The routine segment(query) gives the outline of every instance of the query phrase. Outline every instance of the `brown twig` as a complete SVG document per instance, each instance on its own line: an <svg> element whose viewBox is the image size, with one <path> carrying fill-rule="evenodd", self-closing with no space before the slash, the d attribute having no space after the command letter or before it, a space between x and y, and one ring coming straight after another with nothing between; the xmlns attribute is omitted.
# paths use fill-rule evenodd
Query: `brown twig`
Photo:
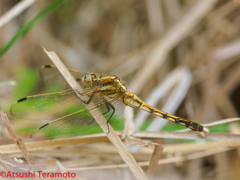
<svg viewBox="0 0 240 180"><path fill-rule="evenodd" d="M154 143L149 141L145 141L141 139L134 137L130 136L132 137L128 137L125 139L125 143L126 142L133 145L142 147L146 147L153 150L156 148L154 147L159 145L158 143Z"/></svg>
<svg viewBox="0 0 240 180"><path fill-rule="evenodd" d="M158 36L163 33L164 28L163 21L163 12L161 10L161 6L159 1L157 0L146 0L147 13L148 17L149 27L150 31L153 36Z"/></svg>
<svg viewBox="0 0 240 180"><path fill-rule="evenodd" d="M32 165L32 164L36 164L35 160L34 159L27 149L24 143L16 133L13 128L13 127L10 122L5 112L0 105L0 117L3 123L6 127L8 131L8 132L17 146L20 150L27 161L28 163Z"/></svg>
<svg viewBox="0 0 240 180"><path fill-rule="evenodd" d="M216 133L209 133L207 137L204 138L197 133L189 132L150 132L138 131L140 132L135 132L132 137L126 138L127 141L133 137L137 138L146 139L157 139L161 138L178 139L203 139L216 140L237 141L235 142L240 141L240 137L238 134ZM107 142L109 141L105 134L100 134L88 135L84 136L67 138L63 139L47 140L42 141L32 142L25 143L28 150L31 151L61 147L76 145L83 144L87 144L101 142ZM11 144L7 145L1 145L0 148L0 153L12 153L19 152L19 150L15 144ZM149 144L144 144L136 143L136 145L138 145L146 147L151 149L155 149L148 143Z"/></svg>
<svg viewBox="0 0 240 180"><path fill-rule="evenodd" d="M120 155L124 161L128 166L134 175L137 179L148 179L144 172L138 164L132 155L123 143L117 134L110 125L107 126L105 117L99 112L100 113L94 113L90 108L89 111L100 126L102 129L106 134L110 141L115 145L118 150ZM49 57L55 65L71 87L75 90L77 89L81 91L81 86L77 83L75 79L68 70L58 57L55 52L49 52L44 49L44 50ZM86 108L87 108L95 105L91 102L88 104L86 104ZM80 96L79 93L76 92L76 96ZM83 99L83 96L79 98Z"/></svg>
<svg viewBox="0 0 240 180"><path fill-rule="evenodd" d="M156 145L154 149L153 153L151 157L150 163L146 172L146 173L150 179L154 176L158 163L159 160L162 154L162 152L164 148L164 146L160 145Z"/></svg>
<svg viewBox="0 0 240 180"><path fill-rule="evenodd" d="M180 162L190 160L192 160L208 156L223 152L230 150L230 148L226 148L222 147L224 148L215 148L206 150L201 152L195 153L189 155L164 159L162 159L158 161L158 165L162 164L166 164ZM87 167L67 168L68 171L81 171L88 170L105 169L121 168L125 168L128 166L125 164L113 164L115 165L111 165L97 166ZM148 161L144 162L139 162L140 166L149 166L150 162Z"/></svg>
<svg viewBox="0 0 240 180"><path fill-rule="evenodd" d="M186 132L151 132L141 131L139 132L135 132L133 135L134 137L139 138L161 138L178 139L201 139L218 140L240 140L240 135L236 134L222 133L210 133L205 137L203 137L200 133Z"/></svg>

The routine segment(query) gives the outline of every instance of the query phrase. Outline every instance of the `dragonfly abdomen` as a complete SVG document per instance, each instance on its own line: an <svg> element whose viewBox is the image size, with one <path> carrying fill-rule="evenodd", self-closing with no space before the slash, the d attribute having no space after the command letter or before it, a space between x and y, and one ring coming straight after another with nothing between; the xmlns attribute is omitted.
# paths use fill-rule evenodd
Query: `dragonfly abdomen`
<svg viewBox="0 0 240 180"><path fill-rule="evenodd" d="M196 131L202 132L205 131L204 127L200 125L197 123L193 122L189 120L186 120L176 116L174 116L165 112L161 111L157 109L155 109L153 113L154 114L159 116L163 118L174 122L178 124L180 124L191 129L191 130Z"/></svg>
<svg viewBox="0 0 240 180"><path fill-rule="evenodd" d="M154 114L163 118L184 126L189 128L194 131L204 132L208 132L208 130L209 129L205 128L197 123L193 122L189 120L186 120L159 110L149 105L144 102L134 94L132 93L125 93L124 98L123 96L124 103L128 106L135 108L139 108L148 112L152 114Z"/></svg>

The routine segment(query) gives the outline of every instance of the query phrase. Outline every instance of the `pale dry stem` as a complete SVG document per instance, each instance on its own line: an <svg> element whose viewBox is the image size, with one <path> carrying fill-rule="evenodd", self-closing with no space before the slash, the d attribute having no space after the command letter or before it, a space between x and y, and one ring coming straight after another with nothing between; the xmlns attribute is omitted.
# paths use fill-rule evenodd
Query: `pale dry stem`
<svg viewBox="0 0 240 180"><path fill-rule="evenodd" d="M21 1L11 9L0 17L0 28L8 22L12 20L13 18L17 16L26 9L30 6L36 1L34 0L24 0L22 1Z"/></svg>
<svg viewBox="0 0 240 180"><path fill-rule="evenodd" d="M156 145L153 152L148 168L146 172L146 173L150 179L153 177L156 171L157 165L158 167L158 162L162 154L162 152L164 148L164 146L160 145Z"/></svg>
<svg viewBox="0 0 240 180"><path fill-rule="evenodd" d="M6 127L8 131L8 132L19 149L29 164L36 164L36 163L34 159L27 149L24 143L21 139L16 133L13 128L13 127L10 122L5 112L0 105L0 117L3 123Z"/></svg>

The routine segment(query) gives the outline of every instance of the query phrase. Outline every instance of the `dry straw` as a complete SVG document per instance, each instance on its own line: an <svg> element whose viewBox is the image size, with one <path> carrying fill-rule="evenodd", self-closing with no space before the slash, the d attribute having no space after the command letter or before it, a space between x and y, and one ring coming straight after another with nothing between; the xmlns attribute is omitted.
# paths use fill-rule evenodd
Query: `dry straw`
<svg viewBox="0 0 240 180"><path fill-rule="evenodd" d="M4 110L3 110L1 106L0 107L0 119L1 119L3 123L6 127L8 131L8 132L17 146L20 150L23 155L29 164L34 165L32 164L36 164L36 163L34 159L27 149L24 143L21 139L16 133L13 128L13 127L8 118Z"/></svg>

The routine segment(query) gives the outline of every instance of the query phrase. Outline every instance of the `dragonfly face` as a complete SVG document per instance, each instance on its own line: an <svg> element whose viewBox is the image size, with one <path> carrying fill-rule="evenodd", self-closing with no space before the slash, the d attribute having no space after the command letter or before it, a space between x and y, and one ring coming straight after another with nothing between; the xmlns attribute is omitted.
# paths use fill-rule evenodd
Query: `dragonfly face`
<svg viewBox="0 0 240 180"><path fill-rule="evenodd" d="M12 106L10 111L13 116L20 118L38 120L54 120L42 126L32 133L31 137L40 138L38 137L53 136L59 134L73 133L83 131L98 125L92 115L93 112L95 117L101 113L106 118L107 123L115 116L123 113L125 106L129 106L135 108L139 108L148 112L169 120L187 127L195 131L204 132L208 132L208 129L196 123L169 114L154 108L147 104L134 94L127 92L127 86L116 76L103 75L95 73L75 71L73 70L69 70L73 76L82 88L83 89L71 89L60 92L29 96L21 99ZM52 84L63 88L67 86L67 83L56 67L51 65L46 65L41 68L41 72L42 78ZM89 103L93 101L93 105L86 108L85 105ZM89 111L91 108L91 114Z"/></svg>
<svg viewBox="0 0 240 180"><path fill-rule="evenodd" d="M98 80L95 74L91 73L92 74L84 74L86 75L82 78L82 82L85 88L87 88L91 87L96 86L96 85L98 81Z"/></svg>

